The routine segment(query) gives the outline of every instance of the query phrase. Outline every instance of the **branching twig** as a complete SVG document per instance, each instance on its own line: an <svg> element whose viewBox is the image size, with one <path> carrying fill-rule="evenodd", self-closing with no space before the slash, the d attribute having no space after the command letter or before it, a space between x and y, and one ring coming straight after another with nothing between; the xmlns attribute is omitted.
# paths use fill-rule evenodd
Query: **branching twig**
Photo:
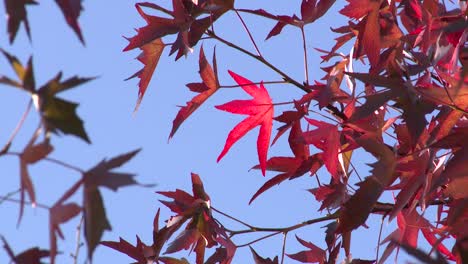
<svg viewBox="0 0 468 264"><path fill-rule="evenodd" d="M251 33L243 19L237 10L234 10L236 14L240 20L250 39L258 55L258 56L263 57Z"/></svg>
<svg viewBox="0 0 468 264"><path fill-rule="evenodd" d="M19 188L18 190L10 192L3 196L1 196L0 200L0 204L1 204L9 198L15 195L21 191Z"/></svg>

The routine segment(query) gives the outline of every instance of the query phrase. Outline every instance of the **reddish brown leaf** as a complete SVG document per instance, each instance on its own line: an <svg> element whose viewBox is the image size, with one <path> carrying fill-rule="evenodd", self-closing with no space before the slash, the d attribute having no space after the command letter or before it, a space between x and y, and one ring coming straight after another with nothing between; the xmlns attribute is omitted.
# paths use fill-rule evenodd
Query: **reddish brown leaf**
<svg viewBox="0 0 468 264"><path fill-rule="evenodd" d="M191 101L187 102L187 105L181 108L173 122L173 126L169 138L172 138L182 123L206 101L210 97L217 91L220 87L216 71L216 57L214 52L213 59L213 69L206 59L203 48L203 45L200 50L199 63L199 73L201 78L203 82L203 88L196 91L189 87L192 91L201 93L194 97Z"/></svg>
<svg viewBox="0 0 468 264"><path fill-rule="evenodd" d="M255 264L279 264L277 255L273 260L270 258L264 258L259 255L252 247L249 247L253 256L253 258L255 262Z"/></svg>
<svg viewBox="0 0 468 264"><path fill-rule="evenodd" d="M48 250L44 250L37 247L34 247L26 250L16 255L16 256L4 237L2 235L1 238L4 245L3 246L11 260L11 263L20 264L40 264L42 263L41 259L50 256L50 252Z"/></svg>
<svg viewBox="0 0 468 264"><path fill-rule="evenodd" d="M309 250L302 251L294 254L285 254L289 257L295 260L305 263L325 263L326 259L326 251L318 247L314 244L303 240L297 236L296 237L296 238L301 244L309 249Z"/></svg>
<svg viewBox="0 0 468 264"><path fill-rule="evenodd" d="M216 106L217 109L237 114L249 115L249 117L245 119L233 128L229 134L223 149L217 160L219 162L229 150L234 143L244 136L247 132L260 125L259 135L257 141L257 148L259 161L263 176L266 170L268 148L269 148L274 110L272 102L268 92L261 83L259 88L249 80L230 71L228 72L232 77L242 88L246 92L251 95L254 99L250 100L235 100L222 105Z"/></svg>
<svg viewBox="0 0 468 264"><path fill-rule="evenodd" d="M140 78L139 85L138 99L134 111L137 111L153 75L162 53L164 49L165 45L159 37L153 41L142 46L140 48L142 51L137 58L140 62L144 64L143 68L127 79L127 80L136 77Z"/></svg>
<svg viewBox="0 0 468 264"><path fill-rule="evenodd" d="M303 0L301 6L301 14L302 20L306 23L311 23L313 22L324 15L331 7L336 1L337 0L318 0L318 4L316 0Z"/></svg>
<svg viewBox="0 0 468 264"><path fill-rule="evenodd" d="M39 4L33 0L5 0L5 5L8 19L7 24L7 32L8 30L10 44L12 44L15 38L19 28L20 22L24 22L26 33L30 39L30 30L29 23L27 17L26 5L34 5Z"/></svg>
<svg viewBox="0 0 468 264"><path fill-rule="evenodd" d="M67 204L57 204L50 208L49 213L49 230L50 248L50 252L51 264L55 263L55 258L57 254L57 234L60 238L64 239L63 235L60 228L60 224L64 223L68 221L79 214L83 209L75 203L69 203Z"/></svg>
<svg viewBox="0 0 468 264"><path fill-rule="evenodd" d="M143 252L143 248L137 246L133 246L132 244L121 238L119 238L119 242L109 241L102 241L100 244L111 248L125 254L135 260L140 264L146 264L147 260Z"/></svg>
<svg viewBox="0 0 468 264"><path fill-rule="evenodd" d="M93 253L101 238L104 231L112 229L106 215L103 199L98 187L106 187L116 192L121 187L138 184L133 178L136 175L124 173L113 172L113 169L120 167L134 157L140 150L139 149L107 160L105 159L95 166L83 174L84 188L83 202L84 212L84 219L85 235L88 247L88 258L91 259Z"/></svg>
<svg viewBox="0 0 468 264"><path fill-rule="evenodd" d="M74 31L82 43L84 44L84 40L81 31L78 21L78 19L82 10L81 0L55 0L56 4L58 5L62 12L67 23Z"/></svg>
<svg viewBox="0 0 468 264"><path fill-rule="evenodd" d="M394 173L396 164L394 153L384 144L374 137L366 135L356 139L357 143L363 147L368 152L375 156L378 160L377 162L370 165L372 168L372 176L367 177L364 181L358 183L359 188L344 205L340 214L338 232L348 232L364 224L367 218L384 189L390 183Z"/></svg>
<svg viewBox="0 0 468 264"><path fill-rule="evenodd" d="M274 157L268 160L267 165L267 170L272 170L276 171L285 172L277 175L266 182L260 187L252 197L249 202L249 204L253 202L259 195L276 185L278 185L282 182L288 179L290 180L301 176L308 172L315 173L323 164L322 158L322 154L318 153L311 156L306 159L299 158L283 157ZM259 167L258 165L253 168L258 169Z"/></svg>

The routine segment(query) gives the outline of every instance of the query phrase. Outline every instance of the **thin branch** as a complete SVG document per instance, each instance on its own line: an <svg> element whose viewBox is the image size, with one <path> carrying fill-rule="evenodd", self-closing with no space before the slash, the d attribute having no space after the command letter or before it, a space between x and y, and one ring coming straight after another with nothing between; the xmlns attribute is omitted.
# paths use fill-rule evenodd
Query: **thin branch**
<svg viewBox="0 0 468 264"><path fill-rule="evenodd" d="M251 33L243 19L237 10L234 10L236 14L240 20L251 41L258 55L258 56L263 57Z"/></svg>
<svg viewBox="0 0 468 264"><path fill-rule="evenodd" d="M47 162L53 163L77 172L81 174L85 173L85 171L77 167L70 164L53 158L45 157L41 160L49 161ZM6 152L5 155L19 156L23 153L15 152Z"/></svg>
<svg viewBox="0 0 468 264"><path fill-rule="evenodd" d="M300 29L301 31L303 45L304 59L304 66L305 76L306 84L309 85L309 78L308 61L307 49L306 42L306 38L305 33L303 25Z"/></svg>
<svg viewBox="0 0 468 264"><path fill-rule="evenodd" d="M282 251L281 260L281 264L285 263L284 262L285 252L286 246L287 236L288 232L285 232L284 235L283 242Z"/></svg>
<svg viewBox="0 0 468 264"><path fill-rule="evenodd" d="M217 209L213 207L211 207L212 210L228 218L245 226L252 229L254 228L253 226L243 221L236 218L221 211L220 211Z"/></svg>
<svg viewBox="0 0 468 264"><path fill-rule="evenodd" d="M326 221L333 220L339 217L339 213L337 211L336 213L322 217L318 218L311 219L288 227L277 228L273 228L255 227L254 226L250 227L250 229L241 230L232 232L232 235L237 235L246 233L261 232L278 232L283 233L288 232L316 223Z"/></svg>
<svg viewBox="0 0 468 264"><path fill-rule="evenodd" d="M30 201L24 201L25 204L32 205L32 206L48 210L50 209L50 207L46 205L42 204L36 202L34 203ZM21 203L20 199L10 198L6 196L0 196L0 201L7 201L15 203Z"/></svg>
<svg viewBox="0 0 468 264"><path fill-rule="evenodd" d="M21 191L20 189L13 191L8 193L0 198L0 204L1 204L9 198L15 195Z"/></svg>
<svg viewBox="0 0 468 264"><path fill-rule="evenodd" d="M379 233L378 237L378 241L376 253L376 263L379 263L379 252L381 240L382 230L383 230L383 226L385 215L382 216L382 217Z"/></svg>
<svg viewBox="0 0 468 264"><path fill-rule="evenodd" d="M25 110L25 111L21 117L21 118L15 128L7 142L0 152L1 153L6 153L14 139L23 125L31 109L32 105L32 100L33 99L29 100L28 104Z"/></svg>
<svg viewBox="0 0 468 264"><path fill-rule="evenodd" d="M220 37L210 30L207 30L206 34L214 39L215 39L226 45L239 51L253 58L262 63L277 73L282 76L285 81L294 85L300 89L307 93L308 91L304 86L282 71L263 58L250 52L239 46Z"/></svg>
<svg viewBox="0 0 468 264"><path fill-rule="evenodd" d="M245 247L260 241L274 236L283 233L281 232L274 232L276 233L272 233L259 238L244 244L238 245L236 245L236 249L237 248Z"/></svg>
<svg viewBox="0 0 468 264"><path fill-rule="evenodd" d="M84 220L84 217L82 216L79 223L76 228L76 243L75 252L71 254L71 256L73 259L73 263L75 264L79 263L78 262L79 251L83 244L81 241L81 231Z"/></svg>

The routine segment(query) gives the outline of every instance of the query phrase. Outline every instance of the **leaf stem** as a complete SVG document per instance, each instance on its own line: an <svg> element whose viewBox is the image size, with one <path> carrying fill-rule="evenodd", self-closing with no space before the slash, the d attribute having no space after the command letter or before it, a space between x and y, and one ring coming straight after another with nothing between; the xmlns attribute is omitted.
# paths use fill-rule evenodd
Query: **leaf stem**
<svg viewBox="0 0 468 264"><path fill-rule="evenodd" d="M0 153L5 154L8 150L11 144L16 136L23 125L31 109L32 105L32 99L30 99L24 112L15 128L7 142L0 152Z"/></svg>
<svg viewBox="0 0 468 264"><path fill-rule="evenodd" d="M305 33L303 25L302 27L300 27L302 39L303 48L304 56L304 68L306 85L309 85L309 77L308 62L308 58L306 42L306 38Z"/></svg>
<svg viewBox="0 0 468 264"><path fill-rule="evenodd" d="M240 20L251 41L256 51L258 56L262 58L264 58L263 57L251 33L243 19L237 10L234 9L234 11Z"/></svg>

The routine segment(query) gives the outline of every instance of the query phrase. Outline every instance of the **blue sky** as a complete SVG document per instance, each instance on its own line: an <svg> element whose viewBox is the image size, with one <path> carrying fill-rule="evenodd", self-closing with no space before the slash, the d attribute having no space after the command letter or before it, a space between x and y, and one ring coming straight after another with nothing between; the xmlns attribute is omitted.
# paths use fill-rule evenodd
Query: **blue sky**
<svg viewBox="0 0 468 264"><path fill-rule="evenodd" d="M139 51L121 52L128 42L122 36L132 36L135 28L145 25L134 8L134 1L84 1L84 11L79 19L87 46L82 46L71 29L67 27L59 10L52 1L41 1L41 5L28 8L32 32L32 43L28 40L22 27L13 46L8 44L5 24L0 27L0 46L25 62L29 55L33 55L36 83L41 84L53 77L59 71L64 71L64 78L76 75L87 77L98 76L95 80L63 94L66 99L81 103L78 112L93 143L89 145L72 136L54 136L52 142L56 147L51 156L87 170L105 157L111 157L140 147L144 150L120 170L138 173L138 182L158 184L152 188L130 187L122 189L117 193L103 190L107 214L114 230L105 233L103 240L118 240L119 235L134 244L136 233L145 241L150 242L153 218L158 208L162 208L161 219L166 219L172 214L157 201L161 198L154 191L182 189L190 191L190 172L199 173L215 207L254 225L272 227L286 226L319 216L317 210L319 206L307 189L316 187L315 179L307 177L281 184L280 188L273 188L258 198L252 205L248 205L249 198L266 181L259 171L248 171L257 162L256 145L257 132L252 132L237 143L218 165L216 159L223 146L228 133L243 117L216 110L213 106L247 96L239 89L222 90L214 96L183 124L169 144L167 139L179 105L183 105L194 96L184 85L190 82L198 82L198 45L194 53L176 62L165 51L138 112L133 114L137 93L137 80L123 81L142 67L135 59ZM299 30L287 26L282 35L264 42L264 38L273 25L271 21L260 21L250 16L244 15L264 55L298 80L303 76L302 50ZM0 206L2 221L0 231L17 253L33 246L48 247L48 216L44 209L27 207L20 228L16 228L18 205L4 202ZM39 202L50 205L81 176L76 173L46 162L30 167ZM221 85L235 84L226 73L229 69L254 81L280 80L279 76L244 55L240 55L221 44L216 44ZM328 29L344 24L343 18L336 13L343 3L339 1L330 14L307 28L310 74L312 79L319 79L323 74L319 69L319 59L314 47L327 48L333 43L334 36ZM2 123L0 142L5 142L25 109L29 99L26 95L14 89L1 86L0 91L0 109ZM369 230L359 229L353 237L352 250L354 258L374 259L379 223L378 218L372 218ZM0 157L1 195L17 189L19 184L18 162L16 157ZM233 14L228 14L216 24L217 29L226 38L253 50L247 36ZM269 11L290 14L299 12L300 1L251 1L238 0L236 6L254 8L262 7ZM75 231L79 218L62 225L66 240L59 242L60 255L57 263L70 263L70 254L75 248ZM19 152L24 146L38 122L37 114L32 111L11 149ZM323 223L300 229L294 234L325 248ZM104 247L99 247L94 254L94 263L124 263L130 261L126 256ZM254 247L261 256L272 257L281 253L282 237L278 236L258 243ZM301 95L292 86L276 85L268 88L274 101L288 101ZM269 156L291 155L284 137L270 149ZM252 263L250 252L246 248L238 250L234 263ZM290 233L287 244L287 253L294 253L302 249ZM5 60L0 58L0 74L13 75ZM212 57L213 41L204 41L204 46L209 62ZM395 225L384 222L384 234L393 231ZM7 263L7 257L4 251L0 251L0 263ZM361 163L361 175L367 175L368 167ZM221 217L229 227L236 227L235 223ZM81 204L81 192L72 198ZM80 257L83 261L87 251L82 247ZM328 179L324 171L321 178ZM5 10L1 1L0 10Z"/></svg>

